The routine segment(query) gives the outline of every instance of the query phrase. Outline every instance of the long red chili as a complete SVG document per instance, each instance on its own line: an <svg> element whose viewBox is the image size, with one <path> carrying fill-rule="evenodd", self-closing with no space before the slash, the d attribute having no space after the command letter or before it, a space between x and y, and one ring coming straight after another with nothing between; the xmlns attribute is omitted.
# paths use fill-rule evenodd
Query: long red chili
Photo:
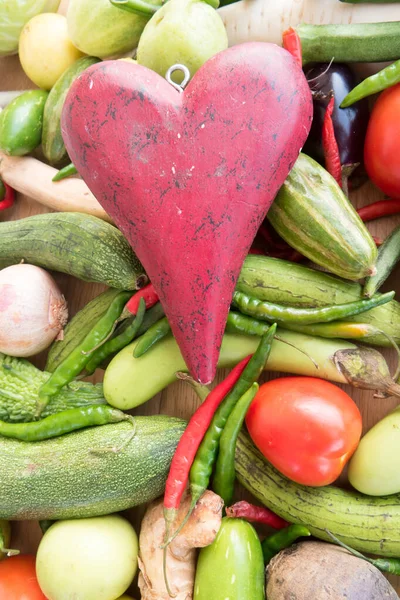
<svg viewBox="0 0 400 600"><path fill-rule="evenodd" d="M139 307L140 300L144 298L146 310L152 307L159 301L159 297L152 284L149 284L134 294L124 307L124 312L128 312L131 314L136 315Z"/></svg>
<svg viewBox="0 0 400 600"><path fill-rule="evenodd" d="M211 422L213 416L219 405L235 384L237 382L249 361L252 356L248 356L237 365L223 381L212 390L205 400L195 412L191 418L179 442L171 463L170 469L166 484L164 498L164 511L166 521L172 523L175 517L188 481L190 469L199 446Z"/></svg>
<svg viewBox="0 0 400 600"><path fill-rule="evenodd" d="M335 134L332 116L334 108L334 96L330 100L326 109L322 130L322 142L325 160L325 168L334 178L340 187L343 187L342 176L342 170L339 150Z"/></svg>
<svg viewBox="0 0 400 600"><path fill-rule="evenodd" d="M381 200L359 209L357 211L361 219L366 222L382 217L394 215L400 213L400 199L390 199L386 200Z"/></svg>
<svg viewBox="0 0 400 600"><path fill-rule="evenodd" d="M0 211L2 211L12 207L15 201L15 190L7 184L0 179Z"/></svg>
<svg viewBox="0 0 400 600"><path fill-rule="evenodd" d="M285 31L284 30L283 37L283 47L293 56L301 68L302 66L302 51L301 40L297 32L291 27Z"/></svg>
<svg viewBox="0 0 400 600"><path fill-rule="evenodd" d="M268 525L276 529L282 529L288 526L288 523L283 519L265 507L259 507L244 501L240 501L226 509L226 516L233 518L242 518L251 522L255 522Z"/></svg>

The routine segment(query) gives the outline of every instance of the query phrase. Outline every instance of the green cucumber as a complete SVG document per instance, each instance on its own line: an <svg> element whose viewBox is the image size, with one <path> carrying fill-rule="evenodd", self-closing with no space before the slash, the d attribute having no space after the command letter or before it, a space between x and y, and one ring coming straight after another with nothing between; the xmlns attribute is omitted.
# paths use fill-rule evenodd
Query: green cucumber
<svg viewBox="0 0 400 600"><path fill-rule="evenodd" d="M360 551L378 555L396 557L400 556L400 494L384 497L373 497L333 486L319 487L306 487L293 482L282 475L263 457L246 434L240 433L236 449L236 472L239 482L263 504L289 522L305 525L316 538L331 541L325 530L327 529L348 545Z"/></svg>
<svg viewBox="0 0 400 600"><path fill-rule="evenodd" d="M37 215L14 221L0 222L0 268L24 261L44 268L69 274L85 281L102 283L121 290L133 290L141 287L148 281L143 268L122 233L114 226L96 217L80 213L52 213Z"/></svg>
<svg viewBox="0 0 400 600"><path fill-rule="evenodd" d="M41 371L26 360L5 355L0 353L0 420L13 423L18 423L34 421L36 416L39 389L49 377L49 373ZM78 408L101 404L106 404L103 394L103 384L94 385L88 382L73 381L52 398L45 408L41 416L43 418L73 408Z"/></svg>
<svg viewBox="0 0 400 600"><path fill-rule="evenodd" d="M302 307L314 307L351 302L362 298L362 288L359 284L343 280L328 274L299 264L268 257L253 255L247 255L238 280L236 289L264 301ZM400 305L397 301L393 300L384 305L345 320L370 324L393 337L400 344ZM391 346L387 338L381 335L363 339L363 343L378 344L382 346Z"/></svg>
<svg viewBox="0 0 400 600"><path fill-rule="evenodd" d="M41 90L32 90L24 93L13 100L0 114L0 149L9 155L16 156L22 156L28 154L41 144L42 134L43 116L45 104L48 97L48 92Z"/></svg>
<svg viewBox="0 0 400 600"><path fill-rule="evenodd" d="M104 515L124 510L153 500L163 493L171 461L179 440L186 426L186 422L175 418L157 415L149 417L135 417L135 433L133 438L124 444L132 431L132 424L121 423L91 428L42 442L29 443L0 437L0 469L1 473L0 500L0 518L15 520L32 520L81 518Z"/></svg>
<svg viewBox="0 0 400 600"><path fill-rule="evenodd" d="M43 153L50 163L56 164L66 158L67 154L62 136L61 127L61 117L62 111L67 94L73 82L85 69L101 61L94 57L86 56L74 62L61 76L57 81L51 90L45 105L44 112L42 143Z"/></svg>
<svg viewBox="0 0 400 600"><path fill-rule="evenodd" d="M194 590L194 600L265 600L264 581L264 560L260 541L256 532L251 524L241 519L233 519L224 517L222 520L220 528L215 539L212 544L200 550L196 571Z"/></svg>
<svg viewBox="0 0 400 600"><path fill-rule="evenodd" d="M329 62L333 60L337 62L383 62L397 60L400 55L400 21L392 22L339 24L321 25L299 24L295 29L300 38L302 51L303 65L312 62Z"/></svg>
<svg viewBox="0 0 400 600"><path fill-rule="evenodd" d="M268 219L276 231L295 249L311 260L329 271L346 279L357 280L374 273L377 256L377 248L370 234L355 210L331 175L315 161L301 153L274 201L268 213Z"/></svg>
<svg viewBox="0 0 400 600"><path fill-rule="evenodd" d="M58 340L53 342L48 353L45 369L49 372L53 372L63 361L83 340L92 328L107 311L111 303L120 292L120 290L110 288L97 296L81 309L69 322L64 329L62 340Z"/></svg>

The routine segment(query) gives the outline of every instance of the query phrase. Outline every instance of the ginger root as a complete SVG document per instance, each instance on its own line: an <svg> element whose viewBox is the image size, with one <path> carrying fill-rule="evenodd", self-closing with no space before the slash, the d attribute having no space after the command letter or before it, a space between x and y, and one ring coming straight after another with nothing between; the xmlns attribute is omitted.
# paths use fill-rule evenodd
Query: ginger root
<svg viewBox="0 0 400 600"><path fill-rule="evenodd" d="M167 575L170 588L176 600L192 600L195 576L196 558L196 549L210 545L214 540L221 524L223 503L222 499L211 491L206 491L200 499L187 523L180 533L169 546L167 552ZM142 522L139 541L140 551L139 564L140 572L138 581L142 600L170 600L169 596L165 586L163 574L163 551L161 547L164 543L165 529L165 522L163 514L163 502L161 498L149 505ZM177 519L173 527L177 528L187 513L191 502L190 496L186 496L181 503Z"/></svg>

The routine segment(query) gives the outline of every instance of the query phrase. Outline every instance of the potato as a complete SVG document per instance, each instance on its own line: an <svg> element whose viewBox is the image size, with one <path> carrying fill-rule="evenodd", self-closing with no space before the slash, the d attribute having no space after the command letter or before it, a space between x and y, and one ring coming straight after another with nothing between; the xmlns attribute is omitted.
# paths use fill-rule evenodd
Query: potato
<svg viewBox="0 0 400 600"><path fill-rule="evenodd" d="M270 600L398 600L398 595L381 572L371 564L352 555L340 547L320 542L308 541L294 545L278 554L267 567L266 576L266 597Z"/></svg>
<svg viewBox="0 0 400 600"><path fill-rule="evenodd" d="M68 37L68 33L66 17L60 14L44 13L33 17L24 27L19 38L19 56L22 67L28 77L39 87L46 90L50 90L58 79L68 67L83 55L72 43Z"/></svg>

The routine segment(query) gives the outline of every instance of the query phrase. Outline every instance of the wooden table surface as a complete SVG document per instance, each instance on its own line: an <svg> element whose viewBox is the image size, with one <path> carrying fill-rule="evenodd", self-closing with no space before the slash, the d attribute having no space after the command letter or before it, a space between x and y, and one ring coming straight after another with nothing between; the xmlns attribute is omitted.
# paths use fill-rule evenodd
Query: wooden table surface
<svg viewBox="0 0 400 600"><path fill-rule="evenodd" d="M167 414L187 418L191 416L199 401L190 388L183 383L175 383L136 410L136 414ZM342 386L353 398L362 412L364 429L366 431L399 403L394 397L383 400L373 398L373 392L357 390L348 386ZM102 285L84 283L73 278L62 274L53 274L68 302L70 318L91 299L105 289ZM23 73L17 56L0 59L0 90L25 89L34 87ZM16 522L14 526L13 547L19 547L24 553L35 552L41 535L38 525L32 522ZM51 212L33 200L24 196L19 196L13 209L0 214L0 221L17 219L39 213ZM382 198L382 194L369 183L352 195L352 200L358 208ZM380 220L369 225L371 233L384 239L395 226L400 224L400 218L391 217ZM399 268L397 269L385 286L385 289L395 289L400 296ZM138 525L143 512L143 507L127 511L133 523ZM393 351L383 350L383 353L387 358L393 372L396 366L396 358ZM399 593L400 591L400 577L389 577ZM44 367L45 355L41 355L34 362L39 366ZM98 370L91 380L101 382L102 372ZM265 374L264 380L278 376ZM218 380L222 379L224 372L219 371ZM237 495L242 495L240 489Z"/></svg>

